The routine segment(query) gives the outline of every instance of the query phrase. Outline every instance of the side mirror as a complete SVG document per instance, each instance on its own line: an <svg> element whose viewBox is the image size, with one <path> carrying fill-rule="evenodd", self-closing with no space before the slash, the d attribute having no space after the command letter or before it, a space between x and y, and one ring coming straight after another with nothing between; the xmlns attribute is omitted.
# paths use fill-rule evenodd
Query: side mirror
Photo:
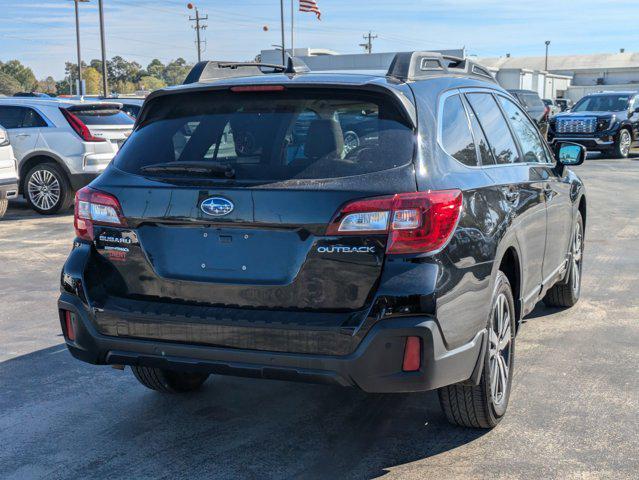
<svg viewBox="0 0 639 480"><path fill-rule="evenodd" d="M557 145L555 155L558 162L565 166L572 166L581 165L585 160L587 152L586 147L579 144L567 142L562 142Z"/></svg>

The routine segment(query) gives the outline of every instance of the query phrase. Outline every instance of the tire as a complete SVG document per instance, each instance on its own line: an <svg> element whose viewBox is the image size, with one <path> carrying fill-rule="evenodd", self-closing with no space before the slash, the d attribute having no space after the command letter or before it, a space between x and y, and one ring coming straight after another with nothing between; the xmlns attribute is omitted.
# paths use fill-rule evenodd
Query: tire
<svg viewBox="0 0 639 480"><path fill-rule="evenodd" d="M613 153L615 158L626 158L629 156L630 150L632 143L632 135L626 128L620 130L618 137L615 141Z"/></svg>
<svg viewBox="0 0 639 480"><path fill-rule="evenodd" d="M544 304L549 307L571 307L575 305L579 299L581 288L582 265L584 242L584 237L583 220L579 211L577 216L570 248L569 270L564 281L559 282L549 289L543 299Z"/></svg>
<svg viewBox="0 0 639 480"><path fill-rule="evenodd" d="M207 374L175 371L157 368L141 366L132 366L131 368L137 380L143 385L150 389L165 393L184 393L194 391L200 388L210 375Z"/></svg>
<svg viewBox="0 0 639 480"><path fill-rule="evenodd" d="M9 203L7 199L0 199L0 219L3 218L8 208L8 203Z"/></svg>
<svg viewBox="0 0 639 480"><path fill-rule="evenodd" d="M33 167L27 174L24 181L23 192L29 206L38 213L45 215L50 215L69 208L73 202L73 192L67 177L63 170L58 165L51 163L40 163Z"/></svg>
<svg viewBox="0 0 639 480"><path fill-rule="evenodd" d="M478 385L455 384L438 389L440 404L448 421L452 424L465 427L489 429L494 427L501 421L507 410L512 381L515 349L515 330L516 324L514 302L509 282L504 273L500 271L497 276L493 295L491 312L487 324L489 335L487 346L483 360L483 371Z"/></svg>

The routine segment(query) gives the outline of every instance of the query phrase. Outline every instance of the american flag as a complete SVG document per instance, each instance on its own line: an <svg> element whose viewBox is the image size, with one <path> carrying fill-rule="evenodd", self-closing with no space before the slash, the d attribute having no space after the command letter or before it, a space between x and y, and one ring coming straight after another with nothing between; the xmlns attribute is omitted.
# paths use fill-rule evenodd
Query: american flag
<svg viewBox="0 0 639 480"><path fill-rule="evenodd" d="M299 0L299 10L302 12L312 12L316 14L318 20L322 19L321 18L321 12L315 0Z"/></svg>

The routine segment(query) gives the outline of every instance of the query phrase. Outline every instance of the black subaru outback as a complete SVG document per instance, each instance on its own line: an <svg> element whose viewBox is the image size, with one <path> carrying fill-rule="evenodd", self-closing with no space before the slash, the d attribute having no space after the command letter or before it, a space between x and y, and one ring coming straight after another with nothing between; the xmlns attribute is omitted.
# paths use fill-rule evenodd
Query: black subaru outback
<svg viewBox="0 0 639 480"><path fill-rule="evenodd" d="M367 392L412 392L436 389L448 420L469 427L494 427L505 413L513 375L515 336L521 320L541 298L549 305L571 307L579 298L586 204L583 184L565 165L582 163L585 151L580 145L562 144L553 154L528 116L482 67L470 61L423 52L398 53L387 73L313 73L292 58L286 67L212 62L197 64L184 85L155 92L145 102L132 135L103 175L77 193L75 207L76 241L62 272L59 315L67 346L76 358L94 364L129 365L142 385L163 392L185 392L199 388L211 373L357 386Z"/></svg>

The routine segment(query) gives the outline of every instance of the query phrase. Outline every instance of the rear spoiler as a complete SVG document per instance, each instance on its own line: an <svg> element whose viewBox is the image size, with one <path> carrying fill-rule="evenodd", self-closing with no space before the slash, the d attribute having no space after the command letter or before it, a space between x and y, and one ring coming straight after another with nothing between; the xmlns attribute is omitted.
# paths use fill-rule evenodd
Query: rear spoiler
<svg viewBox="0 0 639 480"><path fill-rule="evenodd" d="M289 74L293 75L310 72L309 67L301 60L294 57L288 56L287 65L270 64L254 62L204 61L197 63L191 70L182 84L188 84L202 82L202 83L214 81L220 79L239 77L258 76L262 74L277 73Z"/></svg>
<svg viewBox="0 0 639 480"><path fill-rule="evenodd" d="M124 104L118 103L85 103L87 104L80 103L66 106L61 107L71 112L76 111L87 111L110 110L121 110Z"/></svg>

